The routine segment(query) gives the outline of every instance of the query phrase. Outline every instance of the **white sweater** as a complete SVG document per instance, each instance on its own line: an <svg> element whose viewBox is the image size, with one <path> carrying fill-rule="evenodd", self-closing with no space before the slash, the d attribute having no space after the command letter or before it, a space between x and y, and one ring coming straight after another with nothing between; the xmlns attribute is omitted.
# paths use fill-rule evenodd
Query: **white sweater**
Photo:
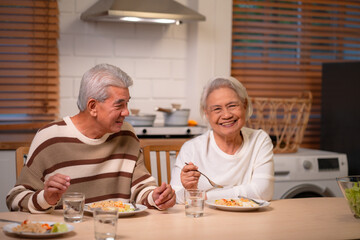
<svg viewBox="0 0 360 240"><path fill-rule="evenodd" d="M185 164L191 162L198 166L198 170L202 172L206 175L214 182L225 187L224 189L213 189L205 177L201 176L197 188L207 190L207 199L232 198L236 198L240 195L257 199L269 200L273 197L274 181L273 151L273 145L267 133L262 130L256 130L243 127L241 131L244 139L243 146L233 155L226 154L218 147L215 141L212 129L202 135L188 141L183 145L172 170L172 175L171 184L176 192L177 203L184 203L184 189L181 182L180 175L181 171Z"/></svg>

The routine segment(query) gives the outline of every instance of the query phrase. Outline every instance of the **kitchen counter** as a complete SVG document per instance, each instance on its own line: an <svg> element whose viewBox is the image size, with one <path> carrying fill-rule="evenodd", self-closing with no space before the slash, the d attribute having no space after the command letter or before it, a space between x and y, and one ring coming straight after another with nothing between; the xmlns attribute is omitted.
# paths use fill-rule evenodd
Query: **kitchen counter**
<svg viewBox="0 0 360 240"><path fill-rule="evenodd" d="M202 134L208 130L205 126L172 126L156 125L149 127L134 127L136 133L139 138L141 143L141 147L148 145L175 145L182 144L190 139Z"/></svg>

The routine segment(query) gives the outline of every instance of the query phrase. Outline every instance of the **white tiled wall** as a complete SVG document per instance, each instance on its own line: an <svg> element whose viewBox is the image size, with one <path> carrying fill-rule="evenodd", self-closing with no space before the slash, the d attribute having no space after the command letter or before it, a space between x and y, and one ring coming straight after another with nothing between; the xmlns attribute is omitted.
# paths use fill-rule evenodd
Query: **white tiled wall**
<svg viewBox="0 0 360 240"><path fill-rule="evenodd" d="M231 19L232 0L179 0L180 3L184 4L206 16L206 21L179 25L166 25L131 23L93 22L83 22L79 15L98 0L59 0L60 18L60 37L58 41L60 60L60 116L73 115L77 113L76 101L81 77L86 70L99 63L109 63L118 66L129 74L134 80L134 84L130 90L131 97L130 108L138 108L143 113L157 113L156 123L163 122L162 114L154 111L154 107L170 107L170 103L181 103L183 108L190 108L190 118L202 122L198 112L200 95L203 85L207 80L215 75L230 75Z"/></svg>
<svg viewBox="0 0 360 240"><path fill-rule="evenodd" d="M77 113L76 100L82 74L97 63L109 63L118 66L134 78L134 85L131 90L131 106L138 108L144 113L155 113L154 106L169 107L171 103L180 103L184 106L191 109L190 118L201 121L198 111L200 95L203 85L207 80L215 75L230 75L231 29L231 0L183 0L178 2L193 8L208 18L203 22L173 26L123 23L98 23L82 22L79 14L98 0L59 0L60 16L60 37L58 41L60 58L60 116L73 115ZM8 181L3 181L0 185L0 211L6 211L5 199L8 192L15 183L14 151L0 151L0 174ZM157 122L162 122L162 115L158 113Z"/></svg>

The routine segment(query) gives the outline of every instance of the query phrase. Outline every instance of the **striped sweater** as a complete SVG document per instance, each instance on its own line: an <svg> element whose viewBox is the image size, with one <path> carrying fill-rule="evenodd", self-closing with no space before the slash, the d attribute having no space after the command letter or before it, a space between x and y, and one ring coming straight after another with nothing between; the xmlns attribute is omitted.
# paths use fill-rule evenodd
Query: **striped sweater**
<svg viewBox="0 0 360 240"><path fill-rule="evenodd" d="M49 212L56 208L62 208L62 201L58 202L56 206L49 205L44 198L44 182L51 176L57 173L68 175L71 179L67 192L84 192L86 203L109 199L118 200L128 202L133 199L149 207L155 205L152 199L152 190L157 187L155 179L149 173L145 167L141 148L138 140L131 125L125 122L120 132L111 134L105 134L101 139L90 139L77 130L70 117L66 117L61 121L55 122L39 130L32 142L26 163L15 185L8 194L6 200L9 211L28 211L32 213L40 213Z"/></svg>

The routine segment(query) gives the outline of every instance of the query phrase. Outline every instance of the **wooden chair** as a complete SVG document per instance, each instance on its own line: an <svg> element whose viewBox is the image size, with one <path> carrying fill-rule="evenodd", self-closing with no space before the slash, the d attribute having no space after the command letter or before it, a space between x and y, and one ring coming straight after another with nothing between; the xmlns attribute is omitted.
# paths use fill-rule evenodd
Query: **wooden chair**
<svg viewBox="0 0 360 240"><path fill-rule="evenodd" d="M27 158L27 155L29 151L29 147L28 147L23 146L16 149L16 179L18 178L25 163Z"/></svg>
<svg viewBox="0 0 360 240"><path fill-rule="evenodd" d="M170 160L171 160L170 156L173 155L177 156L179 152L182 145L183 144L179 144L175 145L150 145L143 147L145 165L149 172L152 174L151 163L151 152L152 152L156 153L155 157L156 161L157 175L158 184L160 185L162 182L161 166L161 162L165 160L167 177L167 183L170 183L171 177L171 171ZM162 154L160 153L165 153L165 158L161 158Z"/></svg>

